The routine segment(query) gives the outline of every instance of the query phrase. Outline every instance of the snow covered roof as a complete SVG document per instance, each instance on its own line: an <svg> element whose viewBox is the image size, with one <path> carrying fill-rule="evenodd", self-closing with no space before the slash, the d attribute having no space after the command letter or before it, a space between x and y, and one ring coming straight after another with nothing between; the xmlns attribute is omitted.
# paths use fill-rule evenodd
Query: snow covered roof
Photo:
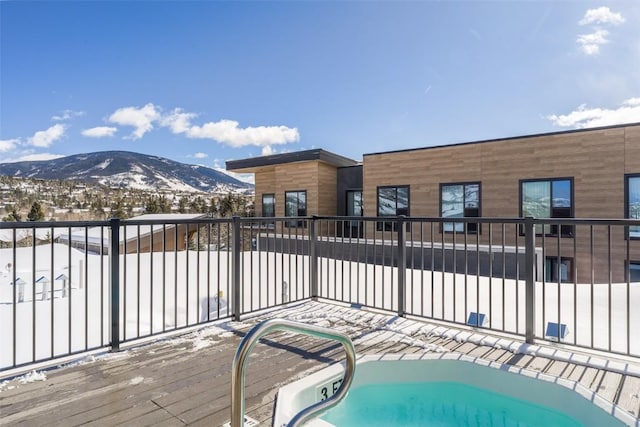
<svg viewBox="0 0 640 427"><path fill-rule="evenodd" d="M171 213L169 214L164 213L160 214L145 214L133 217L127 220L162 220L166 221L177 220L184 220L201 218L206 216L206 214L199 213L197 214L189 214Z"/></svg>
<svg viewBox="0 0 640 427"><path fill-rule="evenodd" d="M52 237L51 234L51 229L47 228L36 228L35 231L35 236L37 240L48 240ZM17 242L31 237L33 233L33 229L24 228L16 229L16 234L15 238ZM13 242L14 238L13 231L12 229L0 229L0 241L5 242Z"/></svg>

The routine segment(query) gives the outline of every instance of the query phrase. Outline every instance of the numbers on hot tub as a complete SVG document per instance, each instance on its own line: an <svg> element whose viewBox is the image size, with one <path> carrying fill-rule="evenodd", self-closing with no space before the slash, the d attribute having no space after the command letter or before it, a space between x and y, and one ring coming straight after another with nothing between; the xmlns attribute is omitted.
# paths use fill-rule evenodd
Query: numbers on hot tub
<svg viewBox="0 0 640 427"><path fill-rule="evenodd" d="M337 392L342 382L342 378L340 378L324 386L320 389L321 399L319 400L323 401L327 399Z"/></svg>

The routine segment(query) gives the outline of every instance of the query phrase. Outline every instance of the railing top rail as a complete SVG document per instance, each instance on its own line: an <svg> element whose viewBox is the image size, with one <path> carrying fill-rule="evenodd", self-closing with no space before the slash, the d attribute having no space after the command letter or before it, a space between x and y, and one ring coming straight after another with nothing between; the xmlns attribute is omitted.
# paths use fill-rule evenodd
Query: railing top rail
<svg viewBox="0 0 640 427"><path fill-rule="evenodd" d="M108 227L111 223L108 221L22 221L16 222L12 221L4 222L0 222L0 229L12 229L16 228L21 229L44 228L48 229L55 228L62 228L97 227Z"/></svg>
<svg viewBox="0 0 640 427"><path fill-rule="evenodd" d="M504 223L523 224L526 218L522 217L425 217L405 216L402 221L407 222L464 223ZM640 225L640 220L636 219L606 218L531 218L535 223L544 224L592 225L610 225L633 226ZM374 221L376 222L397 220L400 216L375 217L365 216L314 216L313 218L317 220L358 221Z"/></svg>
<svg viewBox="0 0 640 427"><path fill-rule="evenodd" d="M346 360L345 374L341 385L334 395L327 399L310 406L300 412L290 420L288 426L297 426L307 421L315 415L336 405L345 397L353 379L356 358L355 349L351 340L346 334L327 328L281 319L269 319L258 324L245 336L239 345L233 360L232 377L231 427L243 427L244 421L244 377L246 362L253 348L260 338L269 333L280 330L304 334L320 338L338 341L345 348Z"/></svg>
<svg viewBox="0 0 640 427"><path fill-rule="evenodd" d="M370 216L292 216L290 217L240 217L240 222L245 223L283 222L296 220L345 221L354 221L377 222L398 220L400 216L377 217ZM64 228L99 227L105 227L110 226L110 220L92 220L90 221L36 221L0 222L0 229ZM405 222L463 223L484 223L523 224L526 218L512 217L423 217L407 216L401 218ZM533 218L534 222L540 224L585 225L607 225L630 226L640 226L640 219L602 218ZM189 219L181 218L147 219L127 219L121 220L120 225L125 226L201 224L220 223L229 223L233 222L233 217L216 218L210 217L202 217Z"/></svg>

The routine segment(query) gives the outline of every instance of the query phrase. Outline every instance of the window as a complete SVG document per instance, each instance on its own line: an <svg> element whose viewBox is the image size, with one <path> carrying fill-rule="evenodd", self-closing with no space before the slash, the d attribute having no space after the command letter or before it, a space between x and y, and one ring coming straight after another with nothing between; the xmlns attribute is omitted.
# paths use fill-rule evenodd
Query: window
<svg viewBox="0 0 640 427"><path fill-rule="evenodd" d="M347 213L346 211L347 216L363 216L362 190L349 190L346 192L347 202Z"/></svg>
<svg viewBox="0 0 640 427"><path fill-rule="evenodd" d="M521 217L547 218L573 218L573 178L557 178L559 179L537 180L531 180L521 181L520 193L521 201ZM543 231L542 225L536 225L536 234L558 235L558 225L546 224ZM569 237L573 236L574 232L574 226L570 225L562 225L560 231L562 236Z"/></svg>
<svg viewBox="0 0 640 427"><path fill-rule="evenodd" d="M640 219L640 174L633 175L625 175L625 217L631 219ZM640 239L640 226L629 226L629 237L633 239Z"/></svg>
<svg viewBox="0 0 640 427"><path fill-rule="evenodd" d="M629 281L632 282L640 282L640 262L636 262L632 261L628 263L629 273Z"/></svg>
<svg viewBox="0 0 640 427"><path fill-rule="evenodd" d="M545 282L558 282L558 277L561 283L573 282L573 258L564 257L558 258L559 257L550 256L545 258Z"/></svg>
<svg viewBox="0 0 640 427"><path fill-rule="evenodd" d="M285 216L295 217L298 216L307 216L307 202L306 204L307 194L306 190L302 190L300 191L289 191L285 192ZM284 223L289 227L306 227L306 222L302 220L291 220Z"/></svg>
<svg viewBox="0 0 640 427"><path fill-rule="evenodd" d="M440 209L441 217L445 218L480 217L480 183L462 183L460 184L440 184ZM461 232L465 231L465 224L467 233L478 233L478 223L443 223L442 228L444 232L453 232L451 231Z"/></svg>
<svg viewBox="0 0 640 427"><path fill-rule="evenodd" d="M275 194L262 194L262 217L275 217Z"/></svg>
<svg viewBox="0 0 640 427"><path fill-rule="evenodd" d="M389 216L409 215L409 186L386 186L377 188L377 213L378 217ZM377 229L386 231L395 230L395 223L391 221L377 222Z"/></svg>
<svg viewBox="0 0 640 427"><path fill-rule="evenodd" d="M360 217L363 216L363 205L362 190L346 190L346 216L356 216ZM344 221L344 231L343 235L346 237L362 237L363 229L361 221L357 220Z"/></svg>

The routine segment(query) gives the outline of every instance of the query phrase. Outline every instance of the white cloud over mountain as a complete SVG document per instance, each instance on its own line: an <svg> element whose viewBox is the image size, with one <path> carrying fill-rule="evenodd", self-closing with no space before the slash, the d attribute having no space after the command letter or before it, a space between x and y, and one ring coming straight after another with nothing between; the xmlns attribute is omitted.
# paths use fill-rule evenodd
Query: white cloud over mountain
<svg viewBox="0 0 640 427"><path fill-rule="evenodd" d="M168 113L162 113L162 108L151 103L149 103L142 107L124 107L117 110L108 118L109 122L123 126L132 126L135 130L126 138L139 139L157 125L167 128L174 134L182 135L192 139L209 139L231 147L258 146L269 151L272 145L286 144L299 141L300 136L297 128L292 128L285 126L272 126L240 127L239 121L224 119L213 122L207 122L200 125L191 122L199 116L195 113L189 112L177 107Z"/></svg>
<svg viewBox="0 0 640 427"><path fill-rule="evenodd" d="M13 150L19 143L19 139L9 139L7 140L0 140L0 152L5 152Z"/></svg>
<svg viewBox="0 0 640 427"><path fill-rule="evenodd" d="M95 138L107 137L111 137L116 133L117 129L116 127L101 126L93 128L85 129L80 133L84 136Z"/></svg>
<svg viewBox="0 0 640 427"><path fill-rule="evenodd" d="M141 108L135 107L125 107L117 109L108 119L109 122L123 126L129 126L134 127L134 131L126 138L135 140L141 138L146 133L153 129L153 123L157 121L161 118L160 109L150 102Z"/></svg>
<svg viewBox="0 0 640 427"><path fill-rule="evenodd" d="M45 148L50 146L54 142L58 140L64 136L67 126L60 124L56 124L43 131L36 131L32 137L28 138L27 143L36 147L40 147Z"/></svg>

